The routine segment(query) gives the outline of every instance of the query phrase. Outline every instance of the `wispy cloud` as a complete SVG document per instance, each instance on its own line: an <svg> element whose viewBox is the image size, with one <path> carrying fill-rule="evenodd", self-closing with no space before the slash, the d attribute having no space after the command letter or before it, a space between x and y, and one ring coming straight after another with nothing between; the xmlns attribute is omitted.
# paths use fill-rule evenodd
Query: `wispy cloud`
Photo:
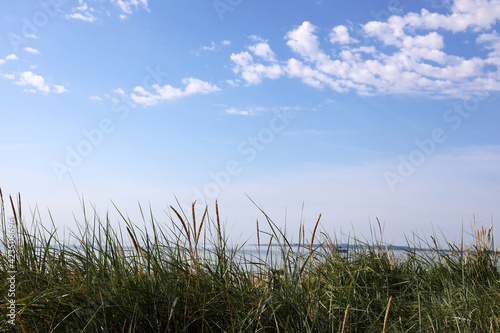
<svg viewBox="0 0 500 333"><path fill-rule="evenodd" d="M4 73L0 74L3 76L1 77L5 77L4 78L12 80L15 79L15 75L13 74L2 74Z"/></svg>
<svg viewBox="0 0 500 333"><path fill-rule="evenodd" d="M231 107L232 108L227 108L224 113L236 115L249 116L256 115L258 112L265 111L265 108L259 107L250 108L242 109L233 108Z"/></svg>
<svg viewBox="0 0 500 333"><path fill-rule="evenodd" d="M130 15L133 14L133 11L142 8L148 11L149 11L148 2L147 0L112 0L110 1L118 7L119 7L122 12L122 14L120 14L120 18L123 19L127 18L129 14Z"/></svg>
<svg viewBox="0 0 500 333"><path fill-rule="evenodd" d="M92 23L93 22L97 20L92 14L88 13L73 13L66 16L69 18L80 20Z"/></svg>
<svg viewBox="0 0 500 333"><path fill-rule="evenodd" d="M295 137L300 136L325 136L331 134L331 131L327 130L309 129L303 129L305 130L291 131L284 131L282 134L285 136L291 136Z"/></svg>
<svg viewBox="0 0 500 333"><path fill-rule="evenodd" d="M285 36L287 46L297 55L286 60L277 60L268 43L257 36L252 39L258 43L247 47L252 53L245 51L232 54L230 58L234 66L232 71L248 84L259 84L264 79L276 79L285 76L301 79L304 83L319 89L328 88L337 92L354 91L361 95L402 94L423 95L433 97L456 97L463 98L480 91L500 91L500 38L492 26L500 20L500 2L492 0L456 0L451 6L448 14L433 13L425 9L418 13L409 13L403 16L394 15L385 21L372 21L362 25L359 33L363 39L363 43L351 36L349 27L338 25L333 27L329 35L330 46L333 50L324 51L321 45L317 26L307 21L289 31ZM446 40L443 33L447 31L451 33L465 32L476 35L476 45L491 51L485 58L477 56L469 58L445 53Z"/></svg>
<svg viewBox="0 0 500 333"><path fill-rule="evenodd" d="M145 106L150 106L155 105L164 100L172 100L196 94L206 94L216 92L221 90L217 86L196 78L186 78L181 81L185 85L184 89L173 87L170 85L161 86L157 84L153 85L154 92L148 91L141 86L138 86L133 89L134 92L130 94L131 99L136 103Z"/></svg>
<svg viewBox="0 0 500 333"><path fill-rule="evenodd" d="M83 0L79 0L79 6L72 9L72 13L65 16L68 18L79 20L92 23L96 21L97 19L92 13L96 11L93 7L89 7Z"/></svg>
<svg viewBox="0 0 500 333"><path fill-rule="evenodd" d="M27 52L34 54L38 54L39 52L39 50L29 47L25 47L24 50Z"/></svg>
<svg viewBox="0 0 500 333"><path fill-rule="evenodd" d="M249 116L253 116L267 112L282 112L284 111L289 113L299 111L304 109L300 106L286 106L264 107L260 106L244 107L229 107L226 105L217 105L225 108L224 113L234 115Z"/></svg>
<svg viewBox="0 0 500 333"><path fill-rule="evenodd" d="M217 51L224 47L231 45L231 42L228 40L224 40L220 42L216 42L212 41L211 40L210 45L202 45L197 49L190 52L198 57L202 52L214 51Z"/></svg>
<svg viewBox="0 0 500 333"><path fill-rule="evenodd" d="M69 91L62 85L54 85L53 89L54 93L55 93L59 94L64 93Z"/></svg>

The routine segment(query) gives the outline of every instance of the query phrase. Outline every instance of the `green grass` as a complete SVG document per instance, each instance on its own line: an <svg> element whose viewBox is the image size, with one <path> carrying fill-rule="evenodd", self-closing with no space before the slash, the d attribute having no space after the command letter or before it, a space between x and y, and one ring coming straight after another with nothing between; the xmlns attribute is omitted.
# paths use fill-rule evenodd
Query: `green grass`
<svg viewBox="0 0 500 333"><path fill-rule="evenodd" d="M124 228L116 230L112 228L107 217L86 216L73 237L78 240L78 246L71 246L61 240L54 226L48 228L34 216L30 227L22 223L20 200L15 204L11 197L9 208L15 216L18 241L16 251L16 303L17 317L13 327L2 313L1 332L309 332L500 332L500 271L490 228L475 230L472 244L443 244L453 251L440 251L441 245L433 237L432 252L409 251L399 255L387 249L381 240L361 241L353 237L343 241L352 245L347 253L338 251L335 244L342 242L318 231L317 224L311 236L305 238L304 227L299 230L299 246L292 246L283 230L262 211L265 222L257 226L257 235L268 234L279 249L267 247L267 255L241 257L241 247L230 246L224 228L219 221L218 206L207 208L202 216L195 216L194 206L184 210L171 207L172 216L161 222L150 212L144 212L141 228L123 216ZM6 251L2 250L0 260L2 279L3 311L7 312L9 263ZM4 207L2 197L2 249L8 246ZM416 235L416 241L408 242L409 247L422 247ZM133 243L132 250L123 244Z"/></svg>

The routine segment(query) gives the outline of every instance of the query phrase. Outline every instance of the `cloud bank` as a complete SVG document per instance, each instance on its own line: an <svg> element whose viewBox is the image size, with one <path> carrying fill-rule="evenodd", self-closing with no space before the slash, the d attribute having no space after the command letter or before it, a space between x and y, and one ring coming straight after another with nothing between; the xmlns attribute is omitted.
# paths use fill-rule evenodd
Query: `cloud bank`
<svg viewBox="0 0 500 333"><path fill-rule="evenodd" d="M306 84L319 89L327 88L340 93L353 91L361 95L401 94L422 95L439 98L443 97L462 98L484 91L500 91L500 36L493 28L500 18L500 0L456 0L452 5L448 14L433 13L423 8L420 13L409 13L403 16L394 15L385 21L371 21L361 25L355 36L353 28L342 25L333 26L328 36L329 43L327 51L321 45L317 26L306 20L299 26L289 31L285 36L286 44L295 56L279 62L267 41L259 39L256 44L247 47L248 51L233 53L230 57L233 64L233 72L237 75L248 85L260 84L264 79L278 79L283 77L298 78ZM484 56L475 56L468 58L447 53L446 37L451 34L467 37L472 36L476 45L469 46L481 51L487 51Z"/></svg>

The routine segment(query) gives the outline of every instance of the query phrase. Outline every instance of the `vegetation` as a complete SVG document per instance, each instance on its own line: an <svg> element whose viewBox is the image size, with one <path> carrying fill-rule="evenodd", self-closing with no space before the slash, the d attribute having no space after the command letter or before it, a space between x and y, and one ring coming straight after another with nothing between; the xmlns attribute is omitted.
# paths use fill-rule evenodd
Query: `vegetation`
<svg viewBox="0 0 500 333"><path fill-rule="evenodd" d="M449 251L442 250L437 240L425 245L435 250L429 252L410 250L423 246L408 242L408 250L398 254L374 238L369 244L354 238L347 239L350 244L347 253L336 248L337 241L318 231L318 222L311 236L306 239L303 225L300 231L299 244L290 244L285 233L264 212L265 226L257 224L258 246L266 249L265 254L252 256L242 251L243 246L231 246L220 222L217 203L212 214L207 207L202 216L195 216L195 203L188 212L172 207L168 224L158 222L151 212L143 212L144 227L140 228L123 216L124 228L119 230L111 228L109 221L98 216L87 217L74 236L79 242L76 247L61 241L54 225L48 230L35 217L29 227L22 222L20 198L15 202L10 197L10 205L14 216L17 244L15 248L16 314L14 326L5 319L0 324L0 331L7 332L326 332L500 332L500 278L498 254L495 250L491 228L475 230L473 244L445 244ZM7 313L9 285L8 225L1 197L3 246L0 258L2 279L3 311ZM261 235L266 235L266 244L260 244Z"/></svg>

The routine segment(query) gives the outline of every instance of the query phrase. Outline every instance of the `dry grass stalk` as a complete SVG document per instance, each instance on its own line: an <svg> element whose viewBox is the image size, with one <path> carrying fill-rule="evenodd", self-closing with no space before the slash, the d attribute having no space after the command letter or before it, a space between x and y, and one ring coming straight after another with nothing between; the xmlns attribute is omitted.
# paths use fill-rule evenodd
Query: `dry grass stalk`
<svg viewBox="0 0 500 333"><path fill-rule="evenodd" d="M13 212L14 218L16 224L16 228L18 228L18 220L15 208L12 197L13 196L9 195L10 203L11 203L11 207Z"/></svg>
<svg viewBox="0 0 500 333"><path fill-rule="evenodd" d="M345 333L346 325L349 312L350 305L348 304L345 311L342 327L342 331L340 332Z"/></svg>
<svg viewBox="0 0 500 333"><path fill-rule="evenodd" d="M21 201L21 197L19 192L18 194L18 208L19 218L19 222L21 225L22 227L22 216Z"/></svg>
<svg viewBox="0 0 500 333"><path fill-rule="evenodd" d="M6 223L5 216L4 203L3 194L0 187L0 214L2 219L1 222L3 227L4 243L5 244L7 244L7 238Z"/></svg>
<svg viewBox="0 0 500 333"><path fill-rule="evenodd" d="M192 204L192 214L193 226L193 230L194 234L195 242L196 243L196 229L197 231L196 224L195 209L196 199ZM195 245L196 248L196 244Z"/></svg>
<svg viewBox="0 0 500 333"><path fill-rule="evenodd" d="M391 304L392 298L392 296L390 296L388 303L388 304L385 315L384 320L383 330L382 333L385 333L386 331L386 326L388 318L388 316Z"/></svg>
<svg viewBox="0 0 500 333"><path fill-rule="evenodd" d="M189 229L179 213L171 206L170 207L175 213L181 222L182 225L186 233L189 244L191 254L191 256L193 252L191 238Z"/></svg>
<svg viewBox="0 0 500 333"><path fill-rule="evenodd" d="M267 249L266 254L265 262L267 262L269 252L270 248L274 235L271 235L271 237L269 241Z"/></svg>
<svg viewBox="0 0 500 333"><path fill-rule="evenodd" d="M490 317L490 323L491 331L492 333L496 333L496 332L493 321L493 317Z"/></svg>
<svg viewBox="0 0 500 333"><path fill-rule="evenodd" d="M377 216L376 219L378 224L380 236L381 240L380 238L380 243L383 244L383 234L381 224Z"/></svg>
<svg viewBox="0 0 500 333"><path fill-rule="evenodd" d="M140 263L140 255L138 246L136 241L133 235L128 226L127 225L126 229L130 236L133 244L136 250L138 260Z"/></svg>
<svg viewBox="0 0 500 333"><path fill-rule="evenodd" d="M320 213L317 221L314 228L311 239L310 247L311 251L313 246L316 230L317 232L317 228L319 224L320 219L321 219L322 214Z"/></svg>
<svg viewBox="0 0 500 333"><path fill-rule="evenodd" d="M195 246L197 249L197 245L199 240L199 235L200 237L202 227L208 210L208 206L206 206L204 213L202 217L202 219L199 226L197 234L195 236Z"/></svg>
<svg viewBox="0 0 500 333"><path fill-rule="evenodd" d="M257 237L258 242L259 254L260 252L260 234L259 227L258 218L256 221Z"/></svg>
<svg viewBox="0 0 500 333"><path fill-rule="evenodd" d="M222 246L222 236L220 224L219 213L218 208L218 204L217 200L215 201L216 213L217 229L219 238L219 242Z"/></svg>
<svg viewBox="0 0 500 333"><path fill-rule="evenodd" d="M303 245L305 245L305 227L306 226L302 225L302 241ZM305 247L305 246L303 246L303 250L302 253L304 253Z"/></svg>

